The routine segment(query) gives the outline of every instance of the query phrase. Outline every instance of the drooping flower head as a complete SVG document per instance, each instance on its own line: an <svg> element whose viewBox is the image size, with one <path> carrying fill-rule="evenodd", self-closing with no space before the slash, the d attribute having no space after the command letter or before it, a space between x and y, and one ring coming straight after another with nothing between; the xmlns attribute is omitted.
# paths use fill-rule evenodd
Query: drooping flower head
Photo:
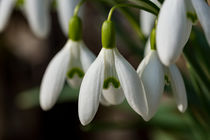
<svg viewBox="0 0 210 140"><path fill-rule="evenodd" d="M91 51L87 48L82 40L82 22L80 18L76 15L71 18L71 19L69 23L69 38L67 42L61 51L59 51L51 61L48 66L43 77L41 85L40 94L40 103L43 110L48 110L52 108L58 98L61 91L62 91L66 78L69 85L74 88L78 88L80 85L83 77L88 68L95 58L95 57Z"/></svg>
<svg viewBox="0 0 210 140"><path fill-rule="evenodd" d="M148 107L148 115L144 116L143 118L147 121L151 119L154 116L158 109L162 95L164 91L165 81L165 77L166 75L169 79L170 84L172 88L172 92L173 92L177 105L178 109L182 112L186 111L187 105L187 101L185 85L184 84L183 79L176 65L174 64L171 65L167 67L162 64L156 51L153 46L151 50L151 45L155 45L152 43L147 43L149 44L149 48L145 57L140 64L137 70L139 76L142 80L145 93L147 97Z"/></svg>
<svg viewBox="0 0 210 140"><path fill-rule="evenodd" d="M192 23L194 23L198 17L202 26L203 27L206 38L210 46L210 17L209 19L210 11L210 7L205 0L165 0L163 4L158 17L157 32L157 36L156 40L157 44L157 48L158 54L162 63L167 66L174 63L179 57L183 50L183 49L189 38L192 26Z"/></svg>
<svg viewBox="0 0 210 140"><path fill-rule="evenodd" d="M82 124L86 125L91 122L95 115L97 111L100 102L104 105L114 105L119 104L123 102L124 98L126 98L130 106L139 114L143 116L147 114L148 109L147 105L146 98L143 91L142 84L137 74L134 69L122 56L118 51L115 44L115 36L113 24L109 19L103 23L102 30L102 45L103 47L100 52L96 59L90 67L85 75L80 88L79 101L78 105L79 107L79 118Z"/></svg>

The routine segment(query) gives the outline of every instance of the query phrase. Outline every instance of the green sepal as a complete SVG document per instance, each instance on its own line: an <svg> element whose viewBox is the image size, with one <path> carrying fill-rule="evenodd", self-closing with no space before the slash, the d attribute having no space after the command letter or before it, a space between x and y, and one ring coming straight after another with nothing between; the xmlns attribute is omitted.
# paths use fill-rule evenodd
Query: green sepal
<svg viewBox="0 0 210 140"><path fill-rule="evenodd" d="M70 19L69 24L69 39L73 40L74 41L78 41L82 39L82 23L81 19L77 16L74 16Z"/></svg>
<svg viewBox="0 0 210 140"><path fill-rule="evenodd" d="M190 19L194 24L198 19L196 13L188 12L187 13L187 18Z"/></svg>
<svg viewBox="0 0 210 140"><path fill-rule="evenodd" d="M101 36L102 38L102 44L103 48L111 49L115 47L115 31L114 26L112 22L113 21L107 20L105 22L104 20L104 24L103 22L101 33L102 32Z"/></svg>
<svg viewBox="0 0 210 140"><path fill-rule="evenodd" d="M113 77L108 77L110 78L105 79L103 85L103 86L104 89L108 89L110 84L111 84L115 87L113 88L119 88L120 87L120 83L117 79Z"/></svg>
<svg viewBox="0 0 210 140"><path fill-rule="evenodd" d="M155 28L153 28L151 33L150 40L151 50L156 50L156 32Z"/></svg>
<svg viewBox="0 0 210 140"><path fill-rule="evenodd" d="M84 77L84 72L79 68L74 68L70 69L67 73L67 77L71 79L73 78L76 73L80 78Z"/></svg>

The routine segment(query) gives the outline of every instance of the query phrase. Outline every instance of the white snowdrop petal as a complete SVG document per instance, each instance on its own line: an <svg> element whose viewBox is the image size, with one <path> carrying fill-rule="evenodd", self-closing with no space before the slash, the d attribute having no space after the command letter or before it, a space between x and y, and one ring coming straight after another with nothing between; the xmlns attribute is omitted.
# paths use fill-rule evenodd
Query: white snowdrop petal
<svg viewBox="0 0 210 140"><path fill-rule="evenodd" d="M210 6L208 6L207 2L204 0L192 0L192 3L197 14L198 18L199 19L202 26L204 30L205 35L209 45L210 47Z"/></svg>
<svg viewBox="0 0 210 140"><path fill-rule="evenodd" d="M165 0L160 11L158 21L156 33L156 37L157 49L160 59L164 65L168 66L176 61L180 55L182 51L184 46L189 38L189 37L191 30L192 24L187 18L187 12L185 2L184 0Z"/></svg>
<svg viewBox="0 0 210 140"><path fill-rule="evenodd" d="M55 103L63 87L65 81L68 65L70 56L70 52L69 51L71 43L69 42L67 42L67 43L61 51L57 53L53 59L52 59L47 68L43 77L40 89L40 104L43 110L48 110L52 108L52 107Z"/></svg>
<svg viewBox="0 0 210 140"><path fill-rule="evenodd" d="M121 104L124 100L125 99L123 91L121 87L117 88L114 88L113 85L110 85L108 89L103 89L103 96L107 102L111 105L116 105Z"/></svg>
<svg viewBox="0 0 210 140"><path fill-rule="evenodd" d="M81 79L76 73L73 77L74 78L67 78L67 82L70 87L77 89L80 87L82 81L82 77Z"/></svg>
<svg viewBox="0 0 210 140"><path fill-rule="evenodd" d="M157 52L152 50L144 59L140 65L137 71L143 83L144 88L147 98L148 106L149 110L148 111L148 115L144 116L143 118L147 121L151 119L157 111L157 110L159 106L163 91L164 91L164 84L165 86L164 79L164 68L160 61L158 57Z"/></svg>
<svg viewBox="0 0 210 140"><path fill-rule="evenodd" d="M16 0L1 0L0 3L0 32L2 32L5 28L7 24L11 14L13 10L14 5L15 7Z"/></svg>
<svg viewBox="0 0 210 140"><path fill-rule="evenodd" d="M57 0L57 7L59 22L61 26L61 28L63 32L66 36L68 36L69 28L69 21L70 19L73 15L75 6L76 6L79 1L77 0Z"/></svg>
<svg viewBox="0 0 210 140"><path fill-rule="evenodd" d="M108 104L110 103L104 98L103 93L103 91L100 98L100 103L105 106L110 106L112 104Z"/></svg>
<svg viewBox="0 0 210 140"><path fill-rule="evenodd" d="M142 32L147 36L149 36L152 29L153 28L156 16L146 11L142 10L140 12L140 23Z"/></svg>
<svg viewBox="0 0 210 140"><path fill-rule="evenodd" d="M130 106L139 114L143 116L147 115L148 111L148 106L146 96L143 90L142 84L138 76L138 75L134 69L120 54L117 50L116 48L115 50L115 63L117 74L119 78L124 94Z"/></svg>
<svg viewBox="0 0 210 140"><path fill-rule="evenodd" d="M41 38L45 38L48 34L50 29L50 14L49 16L50 1L48 0L25 0L25 3L24 3L26 15L30 26L35 35Z"/></svg>
<svg viewBox="0 0 210 140"><path fill-rule="evenodd" d="M95 56L86 46L84 43L84 42L81 41L80 44L80 57L82 65L83 68L85 72L86 72L91 64L92 64L96 57Z"/></svg>
<svg viewBox="0 0 210 140"><path fill-rule="evenodd" d="M84 125L86 125L91 122L94 117L96 113L98 108L103 86L104 76L103 78L104 72L103 51L103 49L102 49L99 55L90 67L86 73L81 84L79 96L78 109L80 122Z"/></svg>
<svg viewBox="0 0 210 140"><path fill-rule="evenodd" d="M168 70L168 74L171 85L173 92L177 105L178 108L180 112L184 112L187 108L187 98L186 91L183 79L181 74L179 70L175 64L174 64L170 66L169 66Z"/></svg>

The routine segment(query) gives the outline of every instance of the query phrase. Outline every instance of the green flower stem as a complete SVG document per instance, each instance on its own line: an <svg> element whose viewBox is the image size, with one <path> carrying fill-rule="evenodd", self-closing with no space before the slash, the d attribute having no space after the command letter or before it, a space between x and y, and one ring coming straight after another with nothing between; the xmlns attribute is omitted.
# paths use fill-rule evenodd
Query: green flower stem
<svg viewBox="0 0 210 140"><path fill-rule="evenodd" d="M131 7L140 9L145 10L156 15L158 14L158 10L151 10L148 3L145 2L144 4L143 2L141 3L134 4L126 3L118 4L112 7L110 10L107 20L111 20L112 15L114 11L116 8L127 7Z"/></svg>
<svg viewBox="0 0 210 140"><path fill-rule="evenodd" d="M86 0L81 0L76 6L74 10L74 16L77 16L80 8L84 3Z"/></svg>
<svg viewBox="0 0 210 140"><path fill-rule="evenodd" d="M150 42L151 50L156 50L156 29L154 28L153 27L150 38Z"/></svg>

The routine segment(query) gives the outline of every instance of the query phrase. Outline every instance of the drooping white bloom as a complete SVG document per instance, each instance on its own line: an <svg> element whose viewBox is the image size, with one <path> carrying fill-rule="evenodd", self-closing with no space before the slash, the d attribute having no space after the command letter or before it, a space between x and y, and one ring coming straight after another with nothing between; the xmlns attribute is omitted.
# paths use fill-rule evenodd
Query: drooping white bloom
<svg viewBox="0 0 210 140"><path fill-rule="evenodd" d="M210 7L205 0L191 0L192 2L192 4L195 10L199 20L204 30L205 35L209 45L210 47Z"/></svg>
<svg viewBox="0 0 210 140"><path fill-rule="evenodd" d="M147 98L148 102L148 106L149 110L148 111L148 115L143 118L147 121L154 115L158 108L162 94L164 90L164 84L165 86L164 77L164 67L161 63L159 59L156 51L151 50L149 53L143 60L140 64L137 70L137 72L142 80L144 88Z"/></svg>
<svg viewBox="0 0 210 140"><path fill-rule="evenodd" d="M76 5L77 5L79 1L77 0L58 0L56 1L57 3L57 10L59 21L60 24L63 32L66 36L68 35L69 23L70 18L72 17L74 13L74 9Z"/></svg>
<svg viewBox="0 0 210 140"><path fill-rule="evenodd" d="M149 36L152 29L154 25L156 16L146 11L142 10L140 10L140 23L142 31L146 36ZM161 6L159 2L157 1L159 0L150 0L157 5L159 7Z"/></svg>
<svg viewBox="0 0 210 140"><path fill-rule="evenodd" d="M59 51L51 61L48 66L43 77L41 85L40 94L40 103L43 110L48 110L52 108L58 98L59 95L64 85L65 81L65 79L67 79L69 84L74 87L79 87L80 85L81 80L91 63L94 61L95 57L90 50L86 47L82 41L77 41L68 40L63 49Z"/></svg>
<svg viewBox="0 0 210 140"><path fill-rule="evenodd" d="M145 93L147 97L148 107L148 115L147 115L142 118L147 121L151 119L155 114L158 108L164 89L165 84L164 75L168 76L172 89L173 94L175 98L177 105L178 108L180 112L184 112L186 110L187 106L187 100L186 91L183 79L176 65L175 64L169 65L171 66L166 67L162 65L158 56L157 51L153 50L149 50L147 55L146 56L140 64L137 70L137 72L142 80L144 88Z"/></svg>
<svg viewBox="0 0 210 140"><path fill-rule="evenodd" d="M120 54L116 48L107 49L103 47L99 55L90 67L85 75L80 88L79 101L78 105L79 109L79 118L82 124L86 125L91 122L95 115L97 111L100 101L104 105L112 105L121 103L124 99L124 95L127 100L129 104L136 112L142 116L146 115L148 110L147 102L146 97L143 91L142 84L137 74L133 68Z"/></svg>
<svg viewBox="0 0 210 140"><path fill-rule="evenodd" d="M192 23L187 17L187 8L186 4L188 0L165 0L160 11L158 19L156 35L157 50L161 61L164 65L168 66L176 61L180 55L182 51L184 46L189 38L190 33L191 31Z"/></svg>
<svg viewBox="0 0 210 140"><path fill-rule="evenodd" d="M50 14L49 16L50 8L50 0L25 0L24 3L25 13L28 20L28 22L31 28L35 35L41 38L43 38L47 36L49 32L50 28Z"/></svg>
<svg viewBox="0 0 210 140"><path fill-rule="evenodd" d="M17 0L1 0L0 3L0 32L2 32L5 28L7 24L11 14L13 10L14 5L15 7L16 1Z"/></svg>

